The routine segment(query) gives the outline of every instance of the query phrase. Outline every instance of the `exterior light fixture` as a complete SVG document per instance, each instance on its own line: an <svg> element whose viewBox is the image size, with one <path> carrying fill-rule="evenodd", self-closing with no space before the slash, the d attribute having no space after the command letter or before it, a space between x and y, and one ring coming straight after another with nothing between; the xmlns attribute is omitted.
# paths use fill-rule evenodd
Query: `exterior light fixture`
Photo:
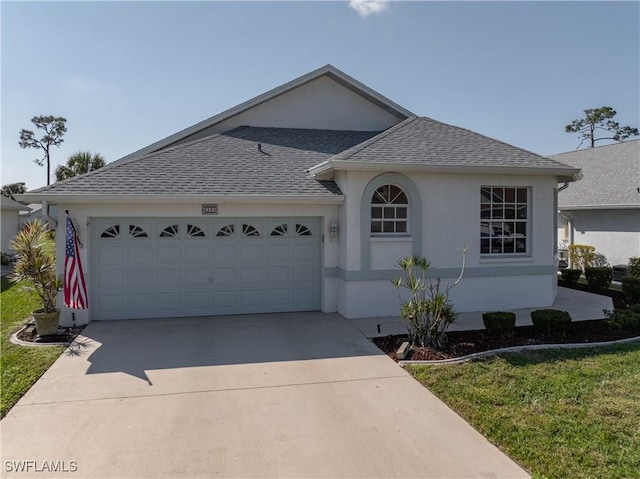
<svg viewBox="0 0 640 479"><path fill-rule="evenodd" d="M334 221L332 221L329 226L329 230L330 236L333 240L334 239L337 237L338 231L338 226L336 222Z"/></svg>

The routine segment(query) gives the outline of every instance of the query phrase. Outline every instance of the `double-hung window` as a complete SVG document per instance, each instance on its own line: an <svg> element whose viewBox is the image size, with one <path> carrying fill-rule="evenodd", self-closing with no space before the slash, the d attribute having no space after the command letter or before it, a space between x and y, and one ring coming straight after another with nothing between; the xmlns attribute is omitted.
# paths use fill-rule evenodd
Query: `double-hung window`
<svg viewBox="0 0 640 479"><path fill-rule="evenodd" d="M480 221L480 249L482 255L524 255L528 253L528 238L530 209L529 204L529 187L507 187L485 186L481 188Z"/></svg>

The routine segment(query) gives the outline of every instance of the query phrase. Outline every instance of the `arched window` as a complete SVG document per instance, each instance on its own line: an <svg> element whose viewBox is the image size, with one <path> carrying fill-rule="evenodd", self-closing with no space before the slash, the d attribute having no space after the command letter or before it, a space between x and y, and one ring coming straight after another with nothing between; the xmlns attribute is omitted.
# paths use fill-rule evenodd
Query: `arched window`
<svg viewBox="0 0 640 479"><path fill-rule="evenodd" d="M402 188L392 184L388 184L378 187L373 194L371 201L371 234L378 235L404 235L408 234L408 215L409 203L407 195Z"/></svg>

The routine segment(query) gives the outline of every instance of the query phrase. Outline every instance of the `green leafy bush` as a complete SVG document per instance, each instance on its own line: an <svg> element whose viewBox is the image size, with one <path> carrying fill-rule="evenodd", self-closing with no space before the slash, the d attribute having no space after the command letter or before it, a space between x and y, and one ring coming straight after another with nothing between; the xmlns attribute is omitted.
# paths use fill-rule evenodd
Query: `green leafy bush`
<svg viewBox="0 0 640 479"><path fill-rule="evenodd" d="M601 292L607 290L611 284L613 277L613 269L610 267L587 267L585 270L585 277L590 287L595 291Z"/></svg>
<svg viewBox="0 0 640 479"><path fill-rule="evenodd" d="M568 333L570 328L572 319L569 312L551 309L543 309L541 310L536 310L531 312L531 318L535 330L547 336L553 336L557 335L563 337Z"/></svg>
<svg viewBox="0 0 640 479"><path fill-rule="evenodd" d="M595 259L596 255L595 246L577 244L569 245L569 255L572 267L584 271L586 267L591 266Z"/></svg>
<svg viewBox="0 0 640 479"><path fill-rule="evenodd" d="M638 307L633 307L627 310L604 310L605 318L607 325L612 329L640 329L640 305L634 305Z"/></svg>
<svg viewBox="0 0 640 479"><path fill-rule="evenodd" d="M567 284L572 286L577 284L581 276L582 271L579 269L568 268L560 270L562 280L566 282Z"/></svg>
<svg viewBox="0 0 640 479"><path fill-rule="evenodd" d="M515 313L511 312L506 312L497 311L493 312L487 312L482 314L483 323L488 335L498 335L508 337L512 335L515 327L516 319Z"/></svg>
<svg viewBox="0 0 640 479"><path fill-rule="evenodd" d="M628 272L630 276L639 277L640 277L640 257L631 257L633 258L629 258L628 267Z"/></svg>
<svg viewBox="0 0 640 479"><path fill-rule="evenodd" d="M627 301L630 303L640 303L640 276L624 276L621 281L621 288L626 297Z"/></svg>

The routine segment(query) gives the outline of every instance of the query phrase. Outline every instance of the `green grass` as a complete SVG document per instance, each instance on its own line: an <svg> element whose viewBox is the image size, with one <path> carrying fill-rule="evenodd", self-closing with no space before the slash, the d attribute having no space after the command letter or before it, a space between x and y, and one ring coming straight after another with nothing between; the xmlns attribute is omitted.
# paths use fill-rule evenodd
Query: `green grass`
<svg viewBox="0 0 640 479"><path fill-rule="evenodd" d="M12 285L4 276L1 281L0 306L1 310L0 333L0 417L4 417L11 408L29 389L62 353L65 347L26 347L15 345L10 342L11 335L22 326L32 310L37 309L39 304L39 299L35 293L25 291L21 285Z"/></svg>
<svg viewBox="0 0 640 479"><path fill-rule="evenodd" d="M562 478L640 478L640 342L612 347L575 350L551 350L505 355L481 361L449 366L413 366L408 369L413 375L493 443L537 477Z"/></svg>

